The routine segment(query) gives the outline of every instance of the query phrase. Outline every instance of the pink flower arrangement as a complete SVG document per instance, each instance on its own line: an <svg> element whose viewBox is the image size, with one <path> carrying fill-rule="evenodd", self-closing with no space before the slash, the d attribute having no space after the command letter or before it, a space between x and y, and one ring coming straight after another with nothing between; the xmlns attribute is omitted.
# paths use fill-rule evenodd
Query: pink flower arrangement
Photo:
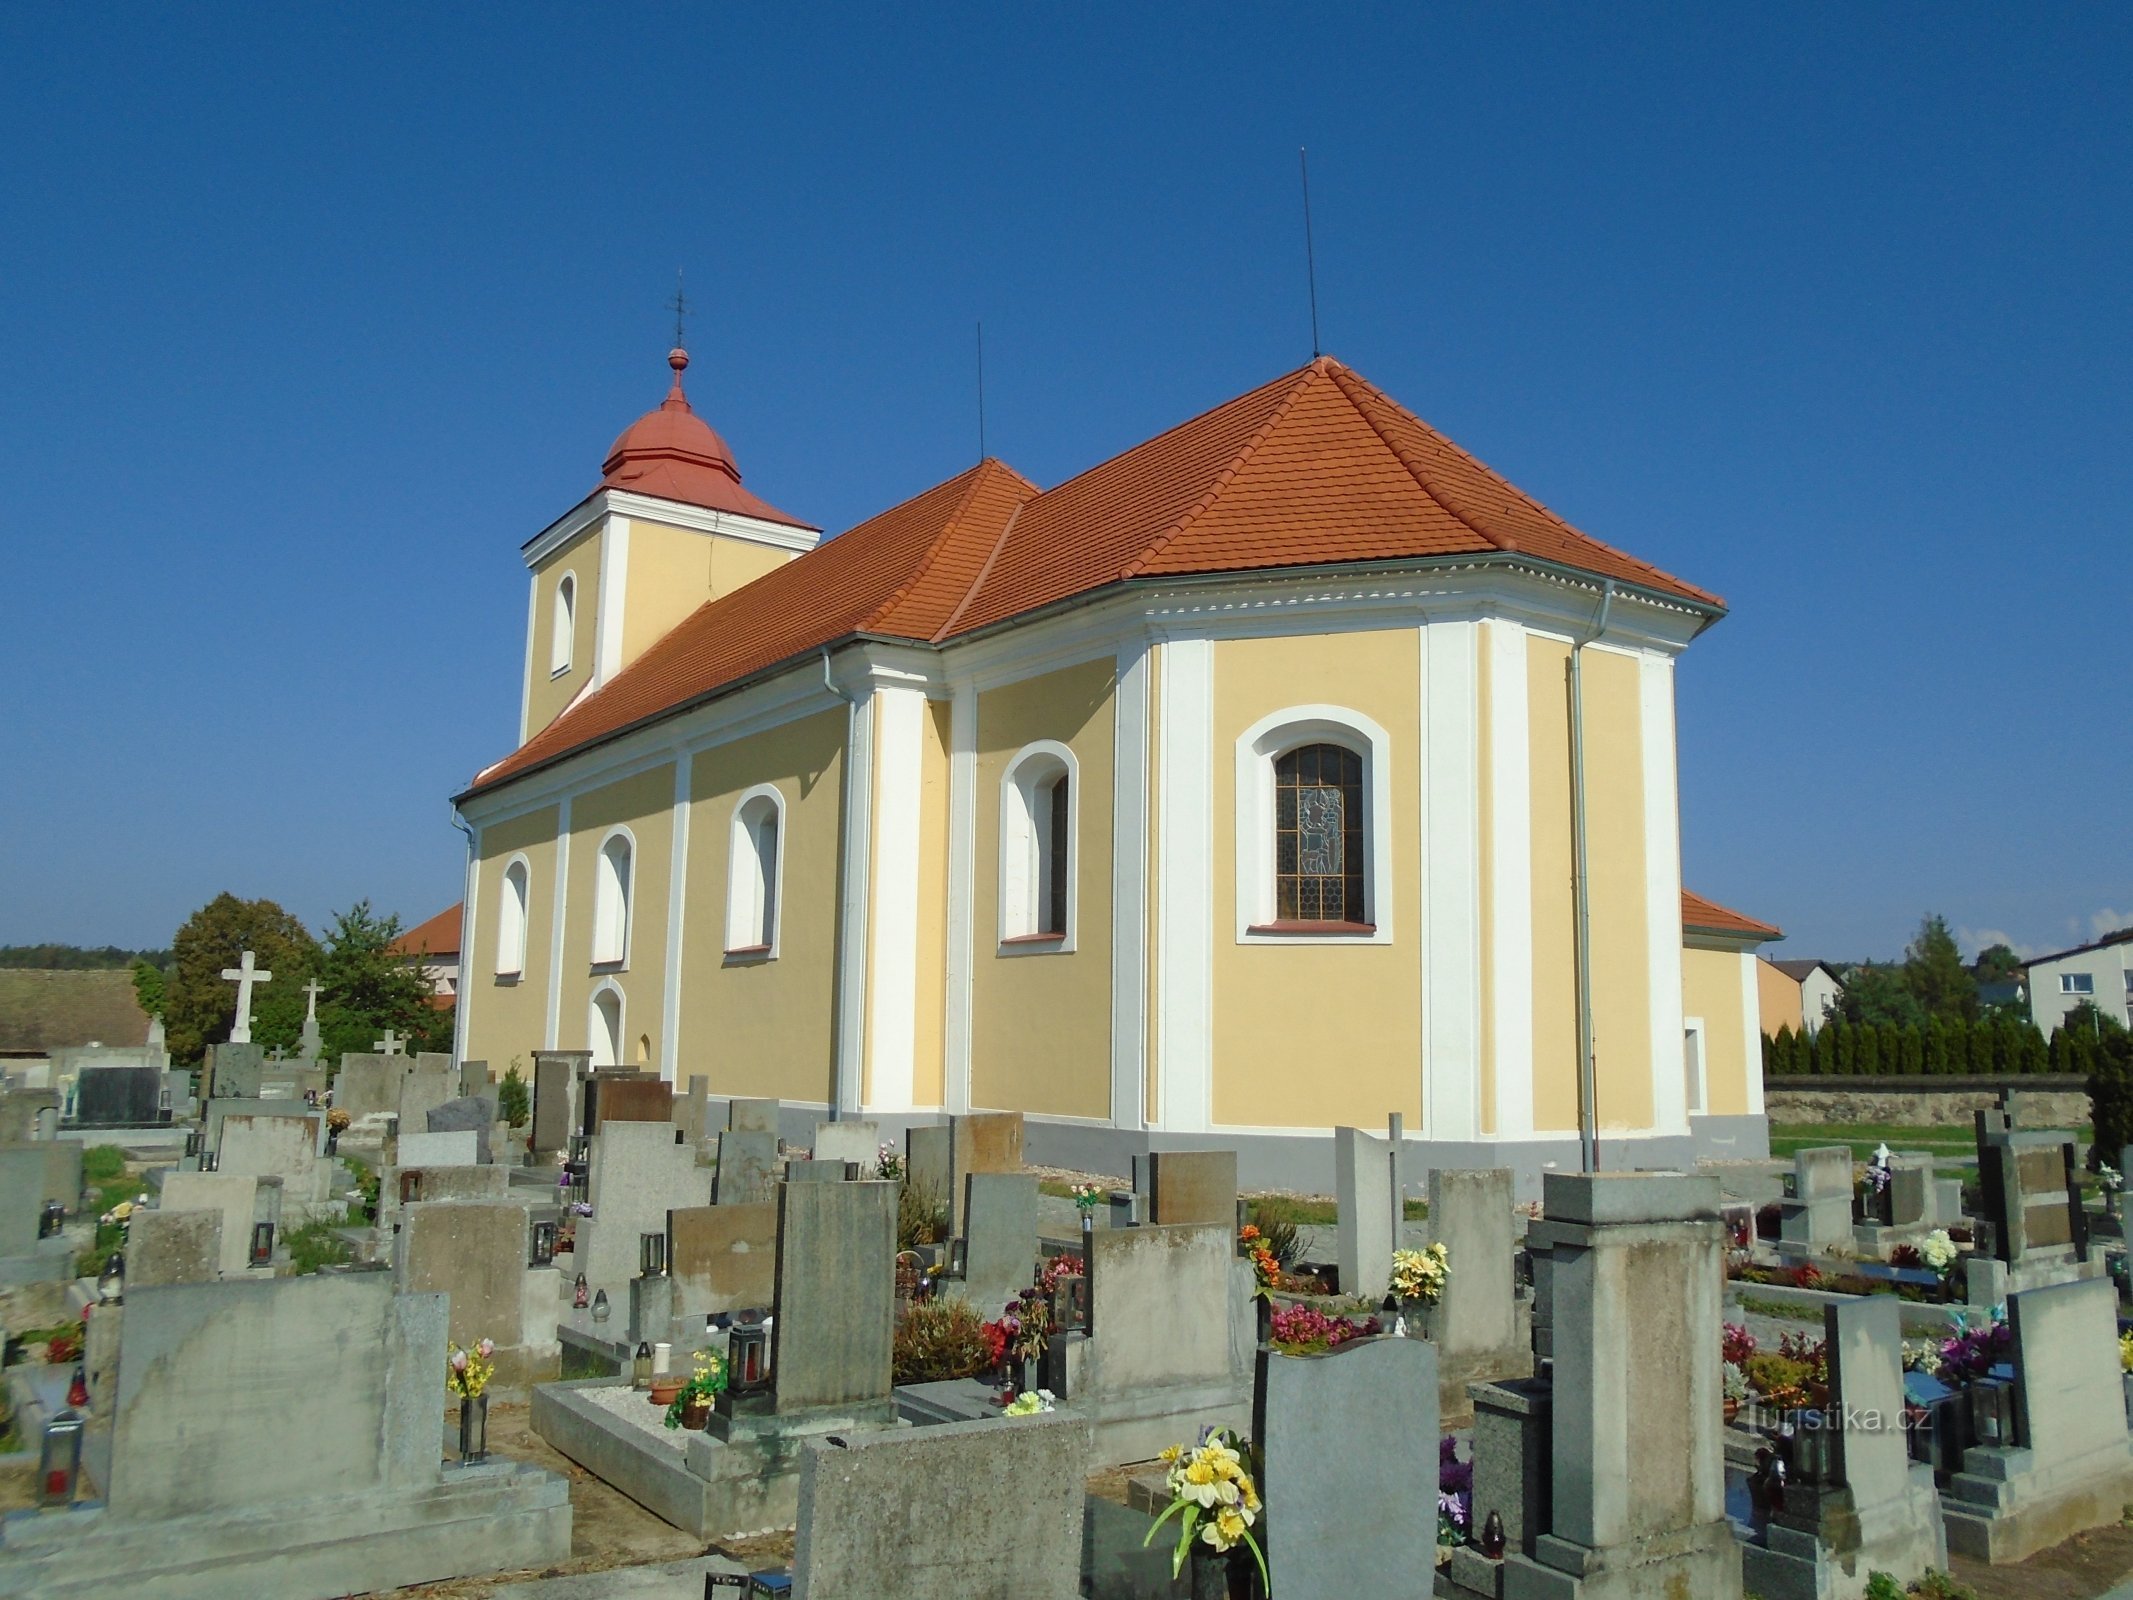
<svg viewBox="0 0 2133 1600"><path fill-rule="evenodd" d="M1360 1321L1342 1317L1331 1317L1307 1305L1294 1305L1274 1311L1270 1318L1270 1341L1281 1352L1291 1354L1311 1354L1338 1348L1343 1344L1380 1333L1380 1325L1374 1317Z"/></svg>

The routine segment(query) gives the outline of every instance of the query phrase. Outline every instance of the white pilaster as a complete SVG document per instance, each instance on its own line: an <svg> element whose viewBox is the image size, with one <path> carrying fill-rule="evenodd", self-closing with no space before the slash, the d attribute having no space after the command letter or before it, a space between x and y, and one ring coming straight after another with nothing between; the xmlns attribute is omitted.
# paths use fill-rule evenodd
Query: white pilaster
<svg viewBox="0 0 2133 1600"><path fill-rule="evenodd" d="M464 885L458 989L455 1007L453 1051L455 1060L464 1062L470 1025L476 961L477 907L482 885L479 870L481 830L468 826L466 834L468 843Z"/></svg>
<svg viewBox="0 0 2133 1600"><path fill-rule="evenodd" d="M538 613L539 574L529 573L529 583L524 672L522 683L521 709L518 742L522 745L530 736L530 705L535 657L535 629Z"/></svg>
<svg viewBox="0 0 2133 1600"><path fill-rule="evenodd" d="M870 1010L870 1092L866 1098L867 1110L894 1113L910 1111L913 1101L923 784L923 745L928 702L921 689L882 686L873 692L875 780L873 841L872 904L867 933L872 949L868 994Z"/></svg>
<svg viewBox="0 0 2133 1600"><path fill-rule="evenodd" d="M1463 619L1428 623L1421 629L1423 749L1424 936L1421 950L1423 991L1425 1130L1432 1139L1466 1140L1478 1137L1480 1006L1476 653L1478 624Z"/></svg>
<svg viewBox="0 0 2133 1600"><path fill-rule="evenodd" d="M974 881L975 841L975 753L977 734L978 704L976 688L966 683L955 687L951 701L948 918L944 1036L944 1100L948 1113L962 1115L970 1110Z"/></svg>
<svg viewBox="0 0 2133 1600"><path fill-rule="evenodd" d="M1639 661L1639 698L1646 871L1652 1065L1653 1127L1659 1135L1688 1132L1683 1007L1680 854L1676 762L1673 660L1650 652Z"/></svg>
<svg viewBox="0 0 2133 1600"><path fill-rule="evenodd" d="M838 999L836 1041L836 1102L839 1113L856 1116L861 1109L868 1025L866 1004L871 871L874 695L865 691L849 713L844 779L844 816L841 921L838 945Z"/></svg>
<svg viewBox="0 0 2133 1600"><path fill-rule="evenodd" d="M1212 743L1213 645L1208 640L1173 640L1162 645L1159 808L1158 999L1158 1081L1162 1129L1173 1132L1205 1131L1211 1123L1212 860L1213 856Z"/></svg>
<svg viewBox="0 0 2133 1600"><path fill-rule="evenodd" d="M679 1029L682 1010L682 969L686 914L686 883L691 814L692 759L686 752L677 752L670 831L670 887L667 926L665 986L663 996L661 1075L668 1082L680 1085Z"/></svg>
<svg viewBox="0 0 2133 1600"><path fill-rule="evenodd" d="M1147 935L1147 835L1149 816L1147 727L1149 666L1147 645L1137 641L1118 651L1116 681L1112 864L1112 1024L1110 1113L1113 1126L1138 1130L1145 1124L1145 1051L1148 992Z"/></svg>
<svg viewBox="0 0 2133 1600"><path fill-rule="evenodd" d="M603 531L596 622L594 685L610 682L622 670L623 630L631 525L627 517L610 516Z"/></svg>
<svg viewBox="0 0 2133 1600"><path fill-rule="evenodd" d="M1489 654L1491 839L1490 885L1492 994L1484 997L1493 1021L1495 1127L1497 1138L1529 1138L1534 1125L1531 855L1532 851L1527 634L1520 623L1496 618L1485 625L1484 636Z"/></svg>
<svg viewBox="0 0 2133 1600"><path fill-rule="evenodd" d="M546 1011L544 1049L559 1049L559 1023L569 865L572 806L571 797L566 794L559 799L552 905L552 920Z"/></svg>
<svg viewBox="0 0 2133 1600"><path fill-rule="evenodd" d="M1742 952L1739 958L1741 972L1744 1063L1747 1115L1765 1114L1759 999L1755 951Z"/></svg>

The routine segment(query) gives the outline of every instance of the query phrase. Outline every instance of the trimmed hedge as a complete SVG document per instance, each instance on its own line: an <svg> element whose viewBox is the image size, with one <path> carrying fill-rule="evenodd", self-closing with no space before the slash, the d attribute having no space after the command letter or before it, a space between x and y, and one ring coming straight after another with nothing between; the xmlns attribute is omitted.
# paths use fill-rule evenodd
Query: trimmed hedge
<svg viewBox="0 0 2133 1600"><path fill-rule="evenodd" d="M2088 1075L2093 1069L2091 1040L2059 1030L2048 1045L2035 1026L2004 1016L1967 1022L1933 1018L1924 1027L1829 1020L1812 1036L1785 1028L1763 1039L1765 1079L1804 1075L1831 1077L1955 1076L2001 1077L2053 1073Z"/></svg>

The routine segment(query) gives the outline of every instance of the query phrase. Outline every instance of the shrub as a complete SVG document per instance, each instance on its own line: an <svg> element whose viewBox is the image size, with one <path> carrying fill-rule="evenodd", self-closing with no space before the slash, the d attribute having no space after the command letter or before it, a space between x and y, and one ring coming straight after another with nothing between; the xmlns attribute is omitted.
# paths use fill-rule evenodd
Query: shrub
<svg viewBox="0 0 2133 1600"><path fill-rule="evenodd" d="M1764 1351L1751 1355L1742 1367L1749 1383L1757 1392L1766 1396L1802 1388L1808 1379L1808 1368L1804 1363L1775 1352Z"/></svg>
<svg viewBox="0 0 2133 1600"><path fill-rule="evenodd" d="M906 1178L899 1191L898 1249L942 1243L948 1235L948 1206L935 1187Z"/></svg>
<svg viewBox="0 0 2133 1600"><path fill-rule="evenodd" d="M978 1376L993 1364L991 1349L984 1333L984 1318L968 1302L957 1299L935 1299L911 1305L895 1332L892 1350L893 1379L898 1384L939 1381Z"/></svg>
<svg viewBox="0 0 2133 1600"><path fill-rule="evenodd" d="M1282 1266L1293 1265L1297 1255L1299 1234L1296 1223L1266 1196L1249 1202L1249 1220L1259 1229L1261 1241Z"/></svg>
<svg viewBox="0 0 2133 1600"><path fill-rule="evenodd" d="M317 1273L322 1266L344 1264L353 1260L353 1250L328 1221L313 1221L288 1233L284 1238L292 1262L292 1275L307 1275Z"/></svg>
<svg viewBox="0 0 2133 1600"><path fill-rule="evenodd" d="M530 1113L530 1092L515 1057L498 1086L498 1105L500 1114L509 1127L516 1128L524 1125Z"/></svg>

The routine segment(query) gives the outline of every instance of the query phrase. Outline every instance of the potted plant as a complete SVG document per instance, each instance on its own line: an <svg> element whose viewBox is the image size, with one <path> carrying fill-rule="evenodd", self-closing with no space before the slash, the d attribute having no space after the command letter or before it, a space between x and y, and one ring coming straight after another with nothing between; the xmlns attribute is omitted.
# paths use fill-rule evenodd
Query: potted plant
<svg viewBox="0 0 2133 1600"><path fill-rule="evenodd" d="M494 1342L484 1336L469 1350L452 1344L448 1349L447 1368L447 1390L460 1397L460 1456L463 1466L486 1460L486 1416L488 1401L486 1390L493 1376Z"/></svg>
<svg viewBox="0 0 2133 1600"><path fill-rule="evenodd" d="M1173 1444L1160 1454L1167 1467L1165 1487L1171 1501L1149 1529L1143 1544L1148 1546L1173 1516L1179 1519L1173 1562L1173 1579L1180 1574L1189 1555L1197 1558L1221 1578L1229 1600L1243 1600L1252 1593L1252 1578L1256 1576L1261 1596L1271 1593L1263 1552L1252 1530L1263 1509L1245 1451L1228 1429L1217 1427L1206 1430L1196 1448ZM1194 1590L1197 1597L1205 1588L1196 1572Z"/></svg>
<svg viewBox="0 0 2133 1600"><path fill-rule="evenodd" d="M700 1431L706 1428L718 1395L728 1386L729 1373L726 1358L707 1349L694 1352L692 1375L669 1392L664 1426ZM654 1400L658 1398L661 1385L654 1383Z"/></svg>
<svg viewBox="0 0 2133 1600"><path fill-rule="evenodd" d="M1398 1303L1399 1316L1407 1323L1406 1331L1412 1335L1427 1338L1429 1334L1431 1310L1438 1301L1448 1280L1448 1252L1443 1242L1435 1242L1423 1250L1395 1249L1387 1296Z"/></svg>

